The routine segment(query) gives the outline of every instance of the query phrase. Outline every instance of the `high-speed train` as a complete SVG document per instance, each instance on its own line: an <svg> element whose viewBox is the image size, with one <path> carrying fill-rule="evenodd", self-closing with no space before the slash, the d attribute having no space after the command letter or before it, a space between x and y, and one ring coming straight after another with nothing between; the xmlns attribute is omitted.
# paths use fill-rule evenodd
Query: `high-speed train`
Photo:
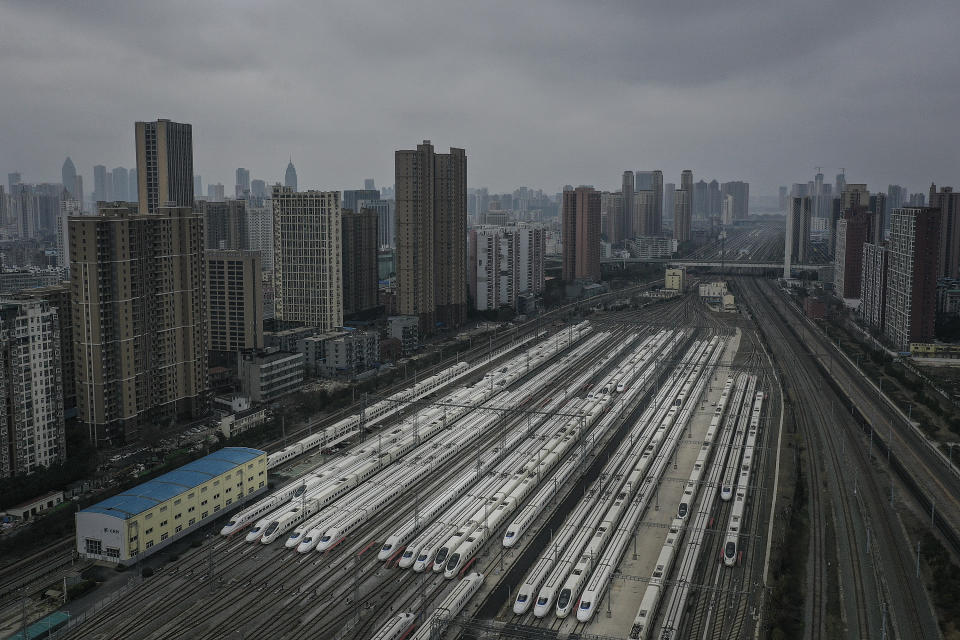
<svg viewBox="0 0 960 640"><path fill-rule="evenodd" d="M734 566L739 561L739 539L741 535L740 526L741 528L750 482L752 459L758 432L762 405L764 398L763 392L757 392L755 396L748 433L744 450L744 456L741 464L735 499L731 510L723 552L723 558L725 566Z"/></svg>

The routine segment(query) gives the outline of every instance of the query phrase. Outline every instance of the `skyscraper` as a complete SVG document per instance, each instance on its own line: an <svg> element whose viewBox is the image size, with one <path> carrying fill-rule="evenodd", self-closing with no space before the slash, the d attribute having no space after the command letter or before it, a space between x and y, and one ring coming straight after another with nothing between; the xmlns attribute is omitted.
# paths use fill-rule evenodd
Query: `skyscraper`
<svg viewBox="0 0 960 640"><path fill-rule="evenodd" d="M545 229L538 225L520 223L503 226L484 226L470 230L468 245L468 283L472 302L476 310L489 310L507 306L517 308L519 296L529 293L534 295L542 293L544 286L544 273Z"/></svg>
<svg viewBox="0 0 960 640"><path fill-rule="evenodd" d="M24 296L0 299L0 398L3 408L0 412L0 477L20 475L64 461L66 452L61 365L61 345L57 310L46 301Z"/></svg>
<svg viewBox="0 0 960 640"><path fill-rule="evenodd" d="M681 186L674 194L674 238L679 242L687 242L691 239L693 198L693 176L691 170L683 170L681 176Z"/></svg>
<svg viewBox="0 0 960 640"><path fill-rule="evenodd" d="M375 180L372 178L366 178L364 181L364 189L367 190L376 190L375 184Z"/></svg>
<svg viewBox="0 0 960 640"><path fill-rule="evenodd" d="M837 174L835 180L834 194L837 195L841 194L846 189L846 185L845 172L840 172L842 173Z"/></svg>
<svg viewBox="0 0 960 640"><path fill-rule="evenodd" d="M709 206L710 202L709 187L708 183L702 179L693 184L693 191L692 200L693 204L692 219L705 220L709 217Z"/></svg>
<svg viewBox="0 0 960 640"><path fill-rule="evenodd" d="M562 278L567 282L579 280L599 281L601 276L600 265L600 218L601 196L593 187L581 186L573 190L565 190L563 193L561 230L562 234Z"/></svg>
<svg viewBox="0 0 960 640"><path fill-rule="evenodd" d="M376 212L377 216L377 243L379 247L386 247L393 248L395 245L395 235L396 219L395 202L391 200L378 199L369 200L360 200L355 203L359 210L365 209L370 209Z"/></svg>
<svg viewBox="0 0 960 640"><path fill-rule="evenodd" d="M414 150L398 150L395 154L396 208L397 219L396 232L397 298L399 315L419 316L421 334L431 334L439 324L457 328L465 321L467 308L466 265L466 203L467 159L464 149L451 148L448 154L435 153L430 140L426 140Z"/></svg>
<svg viewBox="0 0 960 640"><path fill-rule="evenodd" d="M274 252L274 313L277 321L319 328L323 332L343 325L341 224L340 191L316 191L296 192L292 188L275 185L272 192Z"/></svg>
<svg viewBox="0 0 960 640"><path fill-rule="evenodd" d="M93 169L94 171L94 184L93 199L95 203L100 202L105 202L109 200L107 188L107 171L105 165L95 165Z"/></svg>
<svg viewBox="0 0 960 640"><path fill-rule="evenodd" d="M671 223L673 220L675 205L675 201L676 185L673 183L667 183L663 185L663 204L661 212L661 222L663 221L662 215L664 213L670 216ZM654 235L660 231L655 232L651 231L651 235Z"/></svg>
<svg viewBox="0 0 960 640"><path fill-rule="evenodd" d="M292 158L291 158L286 168L284 182L284 186L295 192L298 190L298 182L296 170L292 162Z"/></svg>
<svg viewBox="0 0 960 640"><path fill-rule="evenodd" d="M377 306L378 281L377 262L377 235L378 219L377 212L369 207L356 210L342 209L342 272L344 313L351 314L369 310Z"/></svg>
<svg viewBox="0 0 960 640"><path fill-rule="evenodd" d="M343 210L349 209L357 213L360 209L358 202L363 201L370 201L379 200L380 196L379 191L374 189L368 190L343 190L341 204Z"/></svg>
<svg viewBox="0 0 960 640"><path fill-rule="evenodd" d="M255 179L250 182L251 195L255 198L266 198L270 196L266 186L265 180Z"/></svg>
<svg viewBox="0 0 960 640"><path fill-rule="evenodd" d="M888 271L888 252L885 246L869 243L863 245L863 251L861 271L861 284L859 312L865 323L871 328L882 332L885 324L885 307Z"/></svg>
<svg viewBox="0 0 960 640"><path fill-rule="evenodd" d="M272 274L274 268L274 259L273 216L272 203L268 207L269 200L265 203L261 200L255 200L247 207L248 231L248 245L251 250L260 253L262 270Z"/></svg>
<svg viewBox="0 0 960 640"><path fill-rule="evenodd" d="M193 207L194 201L193 178L192 125L183 123L177 123L163 118L154 122L135 122L139 206L142 213L155 213L157 209L170 203L176 206Z"/></svg>
<svg viewBox="0 0 960 640"><path fill-rule="evenodd" d="M239 199L250 195L251 190L250 179L250 172L245 168L236 168L235 197Z"/></svg>
<svg viewBox="0 0 960 640"><path fill-rule="evenodd" d="M634 202L635 180L633 171L624 171L622 177L622 199L623 203L622 212L622 222L619 226L619 233L614 237L610 237L610 242L615 244L622 242L639 234L639 229L635 229L634 224Z"/></svg>
<svg viewBox="0 0 960 640"><path fill-rule="evenodd" d="M21 174L18 172L12 172L7 174L8 178L8 189L9 193L13 193L15 185L21 184Z"/></svg>
<svg viewBox="0 0 960 640"><path fill-rule="evenodd" d="M960 192L954 192L951 187L944 187L938 191L935 184L930 185L928 205L940 211L941 235L939 249L939 277L950 278L960 278Z"/></svg>
<svg viewBox="0 0 960 640"><path fill-rule="evenodd" d="M77 200L82 202L82 194L79 193L77 187L77 175L75 167L69 155L64 162L62 168L62 181L63 187L68 193L70 198Z"/></svg>
<svg viewBox="0 0 960 640"><path fill-rule="evenodd" d="M69 223L71 270L71 294L75 342L78 418L87 430L92 443L113 446L138 439L144 427L166 424L178 417L197 417L205 413L208 382L207 338L202 219L188 207L158 207L148 215L127 207L106 207L96 216L71 217Z"/></svg>
<svg viewBox="0 0 960 640"><path fill-rule="evenodd" d="M884 324L884 335L900 353L909 351L911 342L925 342L933 339L936 305L936 290L941 230L941 212L936 209L917 207L894 209L891 218L888 257L887 291Z"/></svg>
<svg viewBox="0 0 960 640"><path fill-rule="evenodd" d="M193 179L194 181L194 191L195 197L202 196L203 192L202 183L202 177L199 175L195 175Z"/></svg>
<svg viewBox="0 0 960 640"><path fill-rule="evenodd" d="M112 200L125 202L130 201L130 197L128 193L128 172L126 168L118 167L111 172L112 180Z"/></svg>
<svg viewBox="0 0 960 640"><path fill-rule="evenodd" d="M208 192L207 196L209 201L225 201L225 186L221 183L217 183L215 184L208 184Z"/></svg>

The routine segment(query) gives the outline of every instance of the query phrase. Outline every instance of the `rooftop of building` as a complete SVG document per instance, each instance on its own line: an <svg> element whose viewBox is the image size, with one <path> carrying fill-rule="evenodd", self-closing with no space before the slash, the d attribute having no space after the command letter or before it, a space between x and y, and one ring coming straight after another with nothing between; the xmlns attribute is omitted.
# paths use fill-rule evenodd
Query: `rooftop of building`
<svg viewBox="0 0 960 640"><path fill-rule="evenodd" d="M217 476L221 475L258 457L264 455L263 451L242 447L227 447L191 462L179 468L102 501L81 511L108 515L121 519L128 519L178 495L186 492Z"/></svg>

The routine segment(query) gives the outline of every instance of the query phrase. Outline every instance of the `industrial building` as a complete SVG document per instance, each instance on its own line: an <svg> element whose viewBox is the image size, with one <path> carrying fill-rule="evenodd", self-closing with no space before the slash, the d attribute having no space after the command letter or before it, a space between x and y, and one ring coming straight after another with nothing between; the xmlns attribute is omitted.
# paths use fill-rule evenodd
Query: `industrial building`
<svg viewBox="0 0 960 640"><path fill-rule="evenodd" d="M112 563L127 565L154 553L222 514L223 510L242 503L267 489L267 454L260 450L229 446L78 512L76 516L76 550L81 557Z"/></svg>

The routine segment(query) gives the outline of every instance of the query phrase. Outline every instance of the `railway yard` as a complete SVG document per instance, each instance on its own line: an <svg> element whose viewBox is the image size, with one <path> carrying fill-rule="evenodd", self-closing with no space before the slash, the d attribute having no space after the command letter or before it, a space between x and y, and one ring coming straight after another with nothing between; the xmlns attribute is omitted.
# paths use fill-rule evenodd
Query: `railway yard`
<svg viewBox="0 0 960 640"><path fill-rule="evenodd" d="M895 517L880 517L888 501L856 428L830 428L851 418L781 318L770 283L743 279L736 284L751 313L715 314L685 295L629 311L610 312L537 332L437 374L270 454L275 490L240 507L194 540L194 547L161 563L106 605L77 614L56 638L454 638L748 638L761 633L774 524L782 514L776 503L780 455L785 452L783 415L815 454L806 479L811 501L805 637L937 637L937 625ZM810 410L790 413L801 403Z"/></svg>

